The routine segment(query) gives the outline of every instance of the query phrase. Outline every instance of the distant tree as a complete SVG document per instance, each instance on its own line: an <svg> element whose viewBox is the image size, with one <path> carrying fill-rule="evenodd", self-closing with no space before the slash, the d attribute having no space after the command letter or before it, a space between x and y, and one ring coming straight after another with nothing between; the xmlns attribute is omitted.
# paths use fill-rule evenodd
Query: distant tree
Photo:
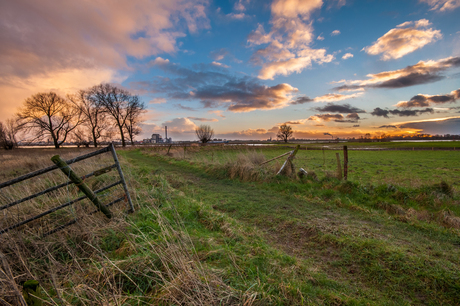
<svg viewBox="0 0 460 306"><path fill-rule="evenodd" d="M128 114L125 126L125 129L127 133L131 143L131 145L134 145L134 136L139 135L142 131L139 125L142 119L141 115L146 112L144 104L142 103L138 100L137 102L133 101L128 107Z"/></svg>
<svg viewBox="0 0 460 306"><path fill-rule="evenodd" d="M99 139L101 139L109 127L110 123L106 112L105 113L102 105L90 97L89 91L81 90L76 93L76 94L68 96L68 99L81 111L83 119L83 124L89 132L91 136L91 141L96 148L97 148ZM78 132L79 135L83 135L84 133L81 129Z"/></svg>
<svg viewBox="0 0 460 306"><path fill-rule="evenodd" d="M18 132L17 124L16 120L12 119L7 119L5 123L0 122L0 147L2 147L6 150L8 150L12 149L17 146L16 136L17 130Z"/></svg>
<svg viewBox="0 0 460 306"><path fill-rule="evenodd" d="M71 138L74 143L78 147L82 146L89 147L89 146L92 142L88 134L87 134L81 127L74 130L71 136Z"/></svg>
<svg viewBox="0 0 460 306"><path fill-rule="evenodd" d="M27 132L35 133L36 139L43 139L47 137L51 138L55 147L58 148L64 143L71 132L82 123L81 111L75 108L74 105L64 98L52 92L46 93L38 93L26 99L23 106L19 111L17 115L18 119L18 128L25 130Z"/></svg>
<svg viewBox="0 0 460 306"><path fill-rule="evenodd" d="M288 140L292 135L293 133L292 127L288 125L285 123L280 126L277 134L277 138L283 140L286 144Z"/></svg>
<svg viewBox="0 0 460 306"><path fill-rule="evenodd" d="M0 124L0 147L1 147L6 150L10 150L13 149L14 145L13 142L8 139L8 134L6 128L6 127L1 121Z"/></svg>
<svg viewBox="0 0 460 306"><path fill-rule="evenodd" d="M126 146L125 137L125 131L128 118L133 112L133 108L139 108L145 109L144 104L140 101L138 96L132 95L127 91L110 84L101 84L88 89L88 98L103 108L105 113L109 114L113 120L114 124L119 131L123 147Z"/></svg>
<svg viewBox="0 0 460 306"><path fill-rule="evenodd" d="M214 134L214 132L212 128L208 125L201 125L195 129L196 134L198 138L202 143L206 143L210 141L212 138Z"/></svg>

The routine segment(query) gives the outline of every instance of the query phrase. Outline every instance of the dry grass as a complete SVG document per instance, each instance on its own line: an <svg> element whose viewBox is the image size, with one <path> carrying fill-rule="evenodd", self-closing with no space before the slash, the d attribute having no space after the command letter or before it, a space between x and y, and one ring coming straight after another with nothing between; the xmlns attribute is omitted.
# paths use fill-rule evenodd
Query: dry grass
<svg viewBox="0 0 460 306"><path fill-rule="evenodd" d="M0 271L0 281L2 288L0 295L11 303L17 296L19 284L30 279L37 279L44 288L43 298L56 305L122 305L126 304L159 305L239 305L243 297L241 293L229 287L214 273L201 265L190 238L181 226L180 221L171 224L153 204L149 210L152 218L160 228L138 228L120 217L104 224L80 223L76 226L44 239L16 232L0 236L0 250L8 260L14 275L10 276ZM112 233L117 240L107 246L107 233Z"/></svg>
<svg viewBox="0 0 460 306"><path fill-rule="evenodd" d="M264 180L269 172L273 173L274 170L269 166L262 167L260 164L265 161L265 157L263 154L255 152L249 152L245 154L243 153L238 154L236 160L229 160L226 164L222 165L227 172L230 178L238 178L244 181L257 181Z"/></svg>
<svg viewBox="0 0 460 306"><path fill-rule="evenodd" d="M142 215L148 214L152 226L139 228L126 218L124 204L111 208L115 216L109 221L101 213L84 217L89 209L94 209L90 203L78 203L68 210L64 209L57 215L35 221L0 236L0 305L21 305L23 301L20 291L22 282L33 279L38 280L42 287L42 298L50 305L229 305L252 304L255 296L248 296L227 286L216 273L202 266L191 241L177 214L173 221L166 218L156 206L157 200L147 193L132 192L132 198L142 199L143 204ZM1 229L66 201L78 193L73 186L18 205L2 211ZM61 173L55 172L36 180L6 188L6 193L2 189L1 205L18 199L48 187L52 184L64 182L65 178ZM48 166L47 160L56 152L45 152L41 158L31 158L26 164L27 172ZM43 232L76 217L80 218L76 224L46 238L42 237ZM72 167L78 173L89 173L106 158L101 158ZM99 184L107 185L116 170L108 175L88 182L94 189ZM20 164L13 157L2 155L8 169L16 169ZM124 172L132 188L139 187L128 171ZM12 177L15 172L9 171L8 179Z"/></svg>
<svg viewBox="0 0 460 306"><path fill-rule="evenodd" d="M52 208L70 201L82 195L76 186L71 184L59 189L0 211L1 216L0 229L4 229L44 212ZM78 150L74 151L68 150L45 150L39 153L34 149L30 149L32 154L24 152L29 149L24 149L15 154L2 155L2 164L3 168L1 180L5 181L24 174L53 165L50 159L53 155L58 154L66 160L89 152ZM9 204L69 180L60 170L57 169L1 189L0 198L0 207ZM95 210L94 205L88 200L83 200L25 225L20 229L36 234L42 234L53 229L58 226L82 217ZM80 176L86 175L94 171L114 164L111 153L109 152L72 164L71 168ZM112 171L103 175L86 178L84 182L94 191L120 180L116 169L112 169ZM124 194L123 188L119 185L97 195L104 204L110 203ZM116 206L125 206L121 204Z"/></svg>

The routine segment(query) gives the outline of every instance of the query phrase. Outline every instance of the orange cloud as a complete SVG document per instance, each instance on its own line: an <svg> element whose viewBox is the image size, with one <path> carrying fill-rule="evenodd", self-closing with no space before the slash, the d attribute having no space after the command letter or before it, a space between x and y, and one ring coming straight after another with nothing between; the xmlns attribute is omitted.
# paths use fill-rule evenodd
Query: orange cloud
<svg viewBox="0 0 460 306"><path fill-rule="evenodd" d="M218 110L210 111L212 110L208 111L208 113L213 114L215 114L220 117L225 118L225 116L221 113L224 111Z"/></svg>
<svg viewBox="0 0 460 306"><path fill-rule="evenodd" d="M110 82L121 83L126 77L118 74L114 70L108 69L69 69L67 70L57 71L52 74L36 74L23 78L16 76L4 77L0 77L0 92L2 92L0 99L1 110L0 113L0 121L3 121L14 116L18 109L17 108L22 105L24 100L28 97L39 92L53 91L63 96L83 88L87 88L96 84L104 82Z"/></svg>
<svg viewBox="0 0 460 306"><path fill-rule="evenodd" d="M397 26L397 28L392 29L377 40L373 45L363 48L364 51L369 54L374 55L382 54L381 60L397 59L416 50L421 48L427 44L434 42L442 37L440 30L433 30L432 28L426 29L430 24L428 20L423 19L413 22L406 22Z"/></svg>
<svg viewBox="0 0 460 306"><path fill-rule="evenodd" d="M347 91L362 90L365 88L398 88L433 82L443 79L444 77L439 75L439 72L452 68L460 66L460 57L449 57L435 61L431 60L427 61L419 61L417 64L393 71L387 71L374 74L368 74L368 79L364 80L341 80L333 83L345 83L341 86L335 87L335 90L342 91Z"/></svg>
<svg viewBox="0 0 460 306"><path fill-rule="evenodd" d="M128 72L127 57L143 58L160 53L177 51L176 39L184 36L186 30L194 32L201 28L209 28L209 22L205 14L206 0L190 1L186 0L154 1L118 2L117 5L109 5L104 1L87 1L83 4L77 1L62 1L45 0L41 1L14 1L0 4L0 31L2 35L2 46L0 50L0 85L2 92L0 103L3 109L9 110L11 105L19 103L32 93L39 90L64 92L71 88L82 86L86 87L102 82L116 82L121 78L115 71L122 69Z"/></svg>
<svg viewBox="0 0 460 306"><path fill-rule="evenodd" d="M313 62L321 63L330 62L334 59L334 55L327 55L325 49L313 49L309 46L314 39L312 23L309 19L312 12L320 8L323 4L322 0L275 0L271 6L272 18L270 22L272 26L270 33L266 33L262 25L258 25L257 29L250 34L247 41L251 46L269 44L265 47L256 51L251 59L255 63L262 66L259 76L262 79L272 79L277 75L288 75L295 72L298 73L304 69L311 66Z"/></svg>
<svg viewBox="0 0 460 306"><path fill-rule="evenodd" d="M453 91L449 94L439 95L429 95L419 94L413 97L408 101L401 101L394 106L398 107L406 108L417 107L424 107L436 104L453 103L460 98L460 89L458 89Z"/></svg>
<svg viewBox="0 0 460 306"><path fill-rule="evenodd" d="M288 18L295 18L299 15L303 16L304 18L308 18L311 13L315 10L320 8L323 4L322 0L307 0L309 1L301 0L276 0L272 2L271 8L272 14L277 17Z"/></svg>

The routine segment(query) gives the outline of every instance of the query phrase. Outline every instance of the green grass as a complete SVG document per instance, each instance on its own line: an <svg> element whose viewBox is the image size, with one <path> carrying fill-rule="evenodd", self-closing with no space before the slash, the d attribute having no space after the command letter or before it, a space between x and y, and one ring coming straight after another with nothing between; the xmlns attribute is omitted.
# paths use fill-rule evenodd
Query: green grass
<svg viewBox="0 0 460 306"><path fill-rule="evenodd" d="M378 148L387 149L404 149L409 150L413 149L415 150L420 149L424 150L429 149L451 149L455 148L457 151L460 147L460 141L433 141L427 142L406 141L396 142L343 142L339 143L331 142L318 143L314 143L302 144L308 147L324 147L341 149L345 144L350 148L369 148L380 149Z"/></svg>
<svg viewBox="0 0 460 306"><path fill-rule="evenodd" d="M335 152L319 150L300 150L295 165L317 173L318 179L275 176L276 166L244 168L255 173L242 179L229 179L232 167L263 154L267 160L290 150L276 147L253 150L206 148L189 148L185 160L182 151L175 151L173 159L148 149L118 150L137 211L132 215L119 215L110 222L99 222L94 226L80 224L46 240L26 236L30 229L17 236L0 237L0 251L10 257L18 281L26 276L38 279L48 294L46 300L55 304L89 305L96 300L102 304L135 305L450 305L460 304L460 215L458 187L458 156L451 151L391 151L349 152L350 164L349 182L340 181L326 174L336 168ZM424 176L416 169L424 169L429 175ZM244 160L241 153L252 157Z"/></svg>
<svg viewBox="0 0 460 306"><path fill-rule="evenodd" d="M263 297L268 297L273 304L321 304L426 304L431 305L459 303L458 294L460 287L459 272L460 238L459 231L445 224L443 217L446 213L452 218L458 217L458 195L451 196L442 186L422 184L415 188L392 185L375 185L358 183L342 183L335 179L324 178L318 182L293 180L289 178L277 178L264 182L245 182L225 178L225 173L220 168L157 156L146 156L137 151L125 151L124 155L145 173L153 173L165 178L171 186L207 208L203 210L175 203L205 263L226 273L223 279L232 287L243 290L249 286ZM267 158L278 155L277 150L269 150ZM233 226L244 228L234 235ZM210 232L195 224L197 220ZM220 156L214 151L214 158Z"/></svg>
<svg viewBox="0 0 460 306"><path fill-rule="evenodd" d="M348 177L355 182L375 184L396 184L402 186L413 187L445 181L458 190L460 186L460 150L456 151L365 151L349 150ZM261 149L255 148L235 149L205 148L207 147L187 151L185 159L201 164L222 164L235 159L240 153L261 152L268 160L289 151L288 148L269 147ZM336 153L340 153L341 162L343 163L343 152L339 150L299 150L294 163L297 168L302 168L313 171L321 178L328 172L336 172L337 166ZM179 150L176 158L184 158L183 152ZM271 163L272 164L281 164L285 157Z"/></svg>

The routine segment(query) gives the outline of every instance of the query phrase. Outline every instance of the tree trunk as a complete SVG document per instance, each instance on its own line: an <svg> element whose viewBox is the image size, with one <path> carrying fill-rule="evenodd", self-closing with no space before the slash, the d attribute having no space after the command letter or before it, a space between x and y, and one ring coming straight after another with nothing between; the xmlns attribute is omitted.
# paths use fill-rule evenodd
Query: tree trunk
<svg viewBox="0 0 460 306"><path fill-rule="evenodd" d="M97 139L95 133L95 129L93 126L92 130L93 142L95 149L97 146Z"/></svg>
<svg viewBox="0 0 460 306"><path fill-rule="evenodd" d="M118 124L120 132L120 134L123 148L124 147L126 147L126 145L123 131L123 127L119 124Z"/></svg>

